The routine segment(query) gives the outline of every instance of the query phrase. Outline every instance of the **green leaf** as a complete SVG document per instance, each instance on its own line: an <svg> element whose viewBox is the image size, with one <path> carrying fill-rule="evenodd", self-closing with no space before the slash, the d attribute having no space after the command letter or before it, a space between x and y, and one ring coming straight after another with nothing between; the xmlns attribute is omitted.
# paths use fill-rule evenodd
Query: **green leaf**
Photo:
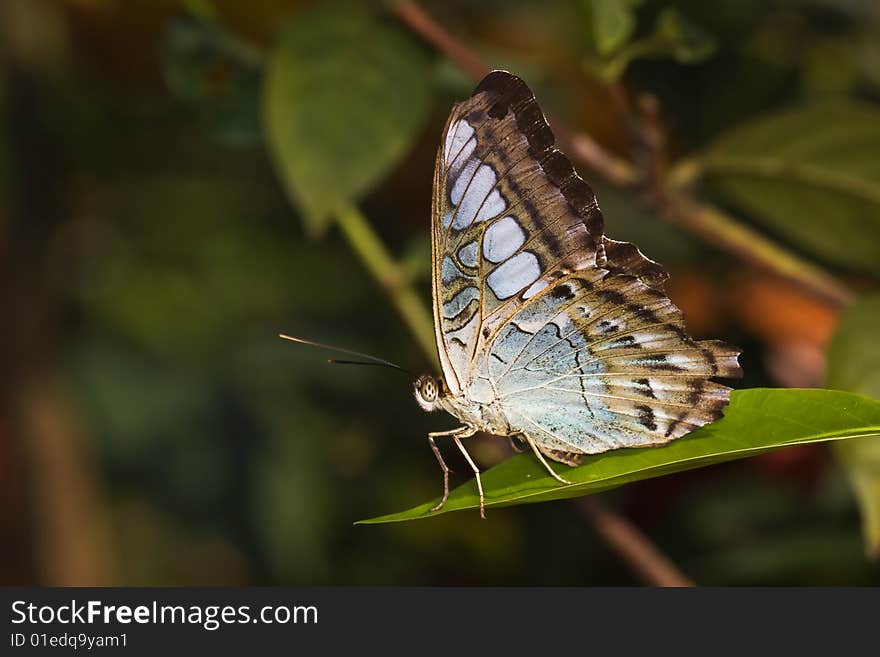
<svg viewBox="0 0 880 657"><path fill-rule="evenodd" d="M663 10L658 17L655 27L655 39L660 43L664 43L670 54L680 63L695 63L705 60L715 52L717 45L713 36L700 27L684 18L679 11L671 7Z"/></svg>
<svg viewBox="0 0 880 657"><path fill-rule="evenodd" d="M590 19L590 32L597 51L602 56L610 55L628 42L634 32L636 25L635 8L642 4L642 0L587 0L586 4Z"/></svg>
<svg viewBox="0 0 880 657"><path fill-rule="evenodd" d="M678 62L687 64L700 62L712 55L717 50L714 36L687 20L676 8L666 8L658 16L651 34L640 39L629 41L636 21L629 3L593 2L593 19L594 39L598 52L606 57L603 61L594 63L595 70L609 82L619 80L629 65L635 60L645 58L673 57ZM595 10L597 6L603 6L604 15ZM598 19L604 16L604 23Z"/></svg>
<svg viewBox="0 0 880 657"><path fill-rule="evenodd" d="M848 307L841 316L828 350L828 361L826 379L829 386L860 393L876 398L880 398L880 341L878 341L878 328L880 328L880 294L873 294L862 297Z"/></svg>
<svg viewBox="0 0 880 657"><path fill-rule="evenodd" d="M722 136L696 164L713 185L730 201L785 238L831 263L880 273L880 157L880 111L873 106L848 102L813 105L763 118L734 129Z"/></svg>
<svg viewBox="0 0 880 657"><path fill-rule="evenodd" d="M828 350L827 381L830 385L880 398L880 343L877 338L880 321L880 295L864 297L853 304L843 313ZM859 502L862 516L864 537L867 553L874 558L880 557L880 439L873 437L850 441L835 445L835 453L846 472Z"/></svg>
<svg viewBox="0 0 880 657"><path fill-rule="evenodd" d="M615 450L596 455L577 468L558 467L557 471L574 484L569 486L561 485L549 476L532 454L519 454L482 474L487 507L504 506L570 498L596 493L635 481L755 455L786 446L880 434L880 402L852 393L830 390L772 389L751 389L733 392L723 418L663 447ZM428 511L438 502L439 498L403 512L361 521L366 524L392 522L424 518L451 511L479 508L479 502L474 480L453 490L444 508L435 514Z"/></svg>
<svg viewBox="0 0 880 657"><path fill-rule="evenodd" d="M166 82L172 94L193 107L208 133L223 143L232 146L249 146L259 143L261 137L259 103L262 70L259 51L208 18L182 16L170 24L164 35L163 68Z"/></svg>
<svg viewBox="0 0 880 657"><path fill-rule="evenodd" d="M264 115L269 144L277 170L293 202L300 209L309 233L319 235L338 208L353 202L379 182L408 150L431 109L432 64L425 49L394 23L371 11L367 4L324 3L298 20L281 38L270 59L264 94Z"/></svg>

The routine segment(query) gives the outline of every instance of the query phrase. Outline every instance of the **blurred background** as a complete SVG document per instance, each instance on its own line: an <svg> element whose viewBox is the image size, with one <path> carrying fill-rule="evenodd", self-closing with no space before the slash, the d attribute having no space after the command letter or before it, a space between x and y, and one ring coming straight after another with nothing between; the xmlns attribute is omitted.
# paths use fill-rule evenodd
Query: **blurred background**
<svg viewBox="0 0 880 657"><path fill-rule="evenodd" d="M438 495L442 478L424 435L453 426L452 419L419 411L406 376L380 368L328 367L326 354L276 339L282 331L373 353L418 371L437 371L368 260L383 249L425 306L430 301L428 225L434 155L451 103L470 95L474 81L401 19L399 4L208 0L2 0L0 11L0 249L3 325L0 412L0 584L256 585L597 585L642 583L569 501L492 510L484 523L474 511L390 526L353 526L357 520L410 507ZM420 6L485 62L526 78L547 111L626 160L673 172L696 193L857 290L871 290L880 271L880 113L880 6L870 0L466 2L423 2ZM880 568L863 540L860 512L880 500L854 496L844 459L825 446L810 446L633 484L601 495L603 503L633 521L687 574L701 584L879 584ZM671 271L670 296L684 311L691 333L741 345L746 376L736 386L823 386L827 351L842 305L771 274L663 220L649 200L577 163L600 197L609 237L632 240ZM759 142L769 149L808 134L829 134L821 160L855 185L861 205L743 178L743 171L691 157ZM377 241L372 251L333 219L354 208ZM503 441L477 440L472 454L486 466L505 457ZM375 124L382 143L356 143L360 127ZM375 103L352 102L349 89L375 95ZM468 470L449 450L460 483ZM664 139L643 143L657 129Z"/></svg>

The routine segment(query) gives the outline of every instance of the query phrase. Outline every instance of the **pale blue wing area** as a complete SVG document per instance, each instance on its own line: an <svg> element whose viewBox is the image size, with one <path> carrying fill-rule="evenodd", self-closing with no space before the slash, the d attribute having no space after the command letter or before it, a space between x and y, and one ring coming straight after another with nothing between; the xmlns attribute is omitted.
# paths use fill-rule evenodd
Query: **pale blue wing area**
<svg viewBox="0 0 880 657"><path fill-rule="evenodd" d="M627 275L609 275L599 269L570 276L536 295L499 330L479 370L494 386L501 407L512 428L529 434L541 447L567 452L595 453L617 448L664 443L718 417L729 396L729 389L708 379L713 376L738 375L737 350L722 343L691 340L684 331L680 312L664 294Z"/></svg>

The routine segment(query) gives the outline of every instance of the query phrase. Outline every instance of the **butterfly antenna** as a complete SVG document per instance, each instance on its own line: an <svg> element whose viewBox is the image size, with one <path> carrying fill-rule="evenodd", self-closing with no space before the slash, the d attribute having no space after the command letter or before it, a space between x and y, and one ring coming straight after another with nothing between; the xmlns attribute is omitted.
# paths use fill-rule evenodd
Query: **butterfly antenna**
<svg viewBox="0 0 880 657"><path fill-rule="evenodd" d="M370 365L387 367L399 370L412 376L411 372L396 364L378 357L348 349L342 348L284 334L279 334L280 338L306 345L325 349L367 359L371 362L329 359L327 363L334 364L357 365Z"/></svg>

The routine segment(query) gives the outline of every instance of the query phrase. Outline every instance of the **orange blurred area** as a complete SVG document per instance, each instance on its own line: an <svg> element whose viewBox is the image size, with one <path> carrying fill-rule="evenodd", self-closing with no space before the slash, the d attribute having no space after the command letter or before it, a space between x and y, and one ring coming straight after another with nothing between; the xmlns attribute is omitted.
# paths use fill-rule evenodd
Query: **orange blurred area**
<svg viewBox="0 0 880 657"><path fill-rule="evenodd" d="M766 274L754 273L743 276L738 276L735 283L730 286L728 293L729 302L737 318L747 329L760 337L763 341L774 344L798 343L822 349L827 345L839 318L839 311L792 283Z"/></svg>

